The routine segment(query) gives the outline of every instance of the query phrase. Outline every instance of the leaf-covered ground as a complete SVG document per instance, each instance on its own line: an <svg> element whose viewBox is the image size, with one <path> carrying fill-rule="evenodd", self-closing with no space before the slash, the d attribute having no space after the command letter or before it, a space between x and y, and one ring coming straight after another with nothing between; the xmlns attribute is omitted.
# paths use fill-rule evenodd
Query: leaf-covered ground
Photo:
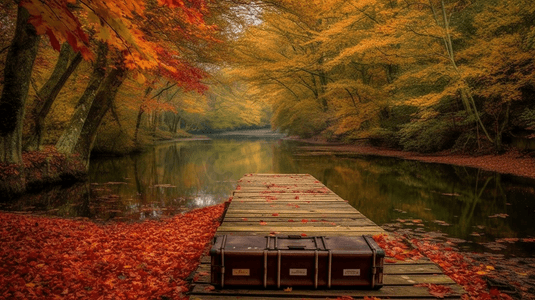
<svg viewBox="0 0 535 300"><path fill-rule="evenodd" d="M20 215L0 212L0 299L182 299L187 289L186 277L198 266L201 255L212 238L219 224L219 219L224 209L224 204L196 210L161 221L149 221L141 223L117 223L106 225L97 225L89 221L82 221Z"/></svg>

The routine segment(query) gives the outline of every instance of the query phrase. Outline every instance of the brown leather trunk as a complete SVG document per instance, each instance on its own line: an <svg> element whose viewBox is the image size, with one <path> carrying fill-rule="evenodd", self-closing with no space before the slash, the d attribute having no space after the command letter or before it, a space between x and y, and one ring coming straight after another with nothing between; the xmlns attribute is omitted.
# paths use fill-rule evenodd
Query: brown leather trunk
<svg viewBox="0 0 535 300"><path fill-rule="evenodd" d="M383 284L383 266L385 253L370 236L352 237L323 237L279 236L275 237L247 236L235 236L228 235L217 237L210 252L211 258L211 283L222 288L230 286L270 287L275 288L285 287L338 288L367 288L380 289Z"/></svg>

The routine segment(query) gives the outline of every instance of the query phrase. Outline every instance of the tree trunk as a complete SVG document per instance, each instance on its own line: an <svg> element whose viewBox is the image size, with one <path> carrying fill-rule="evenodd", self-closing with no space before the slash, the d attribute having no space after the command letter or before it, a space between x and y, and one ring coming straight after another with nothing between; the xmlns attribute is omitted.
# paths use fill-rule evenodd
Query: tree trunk
<svg viewBox="0 0 535 300"><path fill-rule="evenodd" d="M138 141L138 138L139 130L142 118L142 116L144 112L144 107L142 104L139 109L136 121L136 124L134 137L134 141L137 145Z"/></svg>
<svg viewBox="0 0 535 300"><path fill-rule="evenodd" d="M173 113L171 119L172 117L170 129L172 133L177 133L178 129L181 129L180 126L181 121L181 117L177 114Z"/></svg>
<svg viewBox="0 0 535 300"><path fill-rule="evenodd" d="M22 164L22 127L24 116L24 108L28 93L32 69L38 50L38 46L40 37L36 34L35 28L28 21L30 15L25 8L18 6L17 23L14 38L8 51L5 63L4 76L4 85L0 101L0 146L0 163L10 163Z"/></svg>
<svg viewBox="0 0 535 300"><path fill-rule="evenodd" d="M136 122L135 132L134 137L134 141L137 145L138 142L138 138L139 130L141 124L142 116L145 111L145 106L143 102L140 106L137 117ZM146 91L145 92L145 97L146 99L152 90L152 87L147 87Z"/></svg>
<svg viewBox="0 0 535 300"><path fill-rule="evenodd" d="M80 133L80 137L75 147L75 151L73 152L80 154L80 159L86 163L86 166L89 166L90 153L93 147L97 132L102 120L112 105L116 95L121 85L126 77L126 70L121 57L113 69L107 75L98 90L95 96L91 107L88 113L86 121L84 124Z"/></svg>
<svg viewBox="0 0 535 300"><path fill-rule="evenodd" d="M498 122L497 126L498 126L496 135L495 142L496 151L499 153L503 152L504 148L503 147L503 134L509 123L510 108L511 104L509 101L506 105L506 110L505 114L504 119L500 127L499 120L498 118L497 122Z"/></svg>
<svg viewBox="0 0 535 300"><path fill-rule="evenodd" d="M33 107L28 117L30 124L30 130L24 145L24 150L37 150L41 147L42 141L42 133L46 117L50 111L55 100L68 79L81 62L82 58L81 53L75 53L71 46L66 41L62 46L55 68L53 72L47 81L37 93Z"/></svg>
<svg viewBox="0 0 535 300"><path fill-rule="evenodd" d="M60 152L68 154L72 154L79 138L83 126L88 116L89 110L92 105L95 95L106 74L106 69L108 48L106 44L100 42L99 45L97 59L93 67L93 71L91 75L89 83L77 104L68 126L67 126L56 144L56 148Z"/></svg>

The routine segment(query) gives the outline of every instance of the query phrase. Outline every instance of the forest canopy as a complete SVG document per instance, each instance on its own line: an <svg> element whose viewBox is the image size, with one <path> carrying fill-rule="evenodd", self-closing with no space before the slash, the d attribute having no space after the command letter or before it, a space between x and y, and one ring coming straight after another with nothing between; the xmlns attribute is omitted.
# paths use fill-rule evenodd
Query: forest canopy
<svg viewBox="0 0 535 300"><path fill-rule="evenodd" d="M291 135L306 137L318 136L351 143L357 141L421 152L432 152L450 149L465 151L501 151L516 140L533 141L535 128L534 88L535 4L527 0L320 0L303 1L293 0L187 0L84 1L68 0L16 0L1 2L0 25L0 68L4 70L0 78L2 93L0 100L1 163L22 163L22 151L42 149L43 145L54 145L61 153L77 154L87 161L92 150L119 152L128 152L160 139L172 139L196 131L214 131L268 126Z"/></svg>
<svg viewBox="0 0 535 300"><path fill-rule="evenodd" d="M533 120L535 9L534 1L422 0L395 1L389 0L327 1L317 0L301 5L299 1L284 1L273 7L264 8L259 25L249 27L242 37L234 42L237 65L235 73L257 88L273 108L272 125L290 134L307 137L321 134L330 139L347 141L366 140L375 144L423 152L431 152L454 148L460 150L485 150L501 151L506 144L517 138L533 139L535 129Z"/></svg>

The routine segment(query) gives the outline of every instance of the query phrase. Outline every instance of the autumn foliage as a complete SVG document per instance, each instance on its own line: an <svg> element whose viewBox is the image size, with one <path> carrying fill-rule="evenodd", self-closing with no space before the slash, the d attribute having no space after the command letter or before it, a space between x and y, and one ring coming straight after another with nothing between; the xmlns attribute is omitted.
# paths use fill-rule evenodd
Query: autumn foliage
<svg viewBox="0 0 535 300"><path fill-rule="evenodd" d="M119 223L100 226L91 222L28 216L4 213L0 213L0 299L24 298L29 299L54 299L60 297L64 299L155 299L166 298L181 299L188 288L185 279L196 267L203 252L213 236L218 225L218 221L224 209L223 204L196 210L164 221L151 221L133 224Z"/></svg>

